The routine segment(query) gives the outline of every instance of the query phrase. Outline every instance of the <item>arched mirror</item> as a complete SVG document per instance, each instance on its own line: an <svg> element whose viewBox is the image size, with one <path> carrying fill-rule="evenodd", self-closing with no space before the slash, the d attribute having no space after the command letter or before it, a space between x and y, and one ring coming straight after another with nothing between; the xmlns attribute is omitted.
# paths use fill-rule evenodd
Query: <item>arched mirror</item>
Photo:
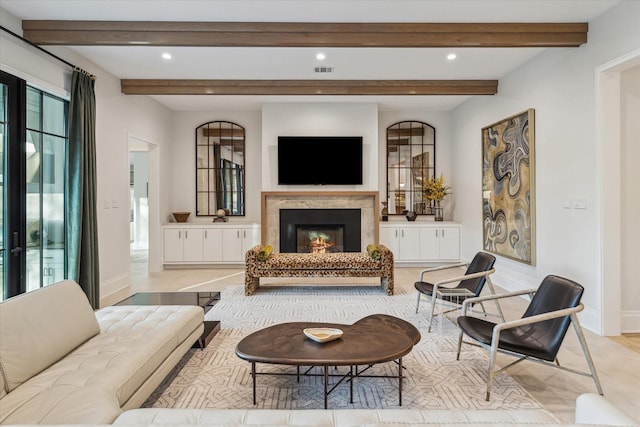
<svg viewBox="0 0 640 427"><path fill-rule="evenodd" d="M386 136L387 146L387 206L388 214L404 214L408 211L413 211L419 214L433 214L430 204L425 201L422 184L424 180L432 179L435 175L435 128L425 123L417 121L402 121L388 127Z"/></svg>
<svg viewBox="0 0 640 427"><path fill-rule="evenodd" d="M227 216L245 216L245 129L237 124L225 121L213 121L196 127L196 216L215 216L218 209L224 209Z"/></svg>

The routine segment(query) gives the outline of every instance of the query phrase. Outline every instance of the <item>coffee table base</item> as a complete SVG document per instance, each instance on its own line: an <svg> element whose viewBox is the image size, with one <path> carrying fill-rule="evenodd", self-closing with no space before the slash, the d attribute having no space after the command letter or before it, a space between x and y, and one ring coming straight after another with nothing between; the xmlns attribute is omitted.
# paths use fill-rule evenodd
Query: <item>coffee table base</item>
<svg viewBox="0 0 640 427"><path fill-rule="evenodd" d="M324 409L328 409L328 395L332 392L345 380L349 381L350 393L350 403L353 403L353 387L354 379L358 377L379 378L398 378L398 390L399 406L402 406L402 388L403 372L402 357L395 361L398 366L398 376L382 375L364 375L362 374L375 365L369 365L361 371L358 371L358 366L349 366L349 372L345 374L329 374L329 366L326 365L322 366L323 370L323 374L318 374L308 373L314 368L313 366L302 373L300 371L300 365L296 365L296 373L261 373L256 370L256 362L251 362L251 369L253 396L253 404L257 405L257 375L277 375L296 376L299 383L301 376L323 376L323 381ZM329 389L329 377L339 377L340 379Z"/></svg>

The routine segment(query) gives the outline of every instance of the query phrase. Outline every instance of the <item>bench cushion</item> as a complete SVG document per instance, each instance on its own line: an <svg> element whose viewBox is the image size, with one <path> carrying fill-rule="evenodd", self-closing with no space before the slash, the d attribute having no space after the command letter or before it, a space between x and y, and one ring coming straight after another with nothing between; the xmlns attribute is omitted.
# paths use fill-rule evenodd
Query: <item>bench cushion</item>
<svg viewBox="0 0 640 427"><path fill-rule="evenodd" d="M381 261L373 260L368 254L362 253L324 253L320 254L300 253L280 253L272 254L266 261L257 263L257 268L259 271L274 270L316 270L321 269L325 270L374 269L381 269Z"/></svg>

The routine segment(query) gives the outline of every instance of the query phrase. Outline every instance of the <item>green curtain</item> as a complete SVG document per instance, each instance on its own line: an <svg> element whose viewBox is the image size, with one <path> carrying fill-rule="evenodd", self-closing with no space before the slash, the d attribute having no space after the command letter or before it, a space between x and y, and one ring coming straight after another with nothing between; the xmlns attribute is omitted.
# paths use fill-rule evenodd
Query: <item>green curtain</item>
<svg viewBox="0 0 640 427"><path fill-rule="evenodd" d="M96 198L96 151L95 134L96 108L94 88L95 82L94 77L82 70L75 69L73 73L69 111L69 161L67 186L67 220L68 278L77 282L85 292L94 309L99 308L100 293Z"/></svg>

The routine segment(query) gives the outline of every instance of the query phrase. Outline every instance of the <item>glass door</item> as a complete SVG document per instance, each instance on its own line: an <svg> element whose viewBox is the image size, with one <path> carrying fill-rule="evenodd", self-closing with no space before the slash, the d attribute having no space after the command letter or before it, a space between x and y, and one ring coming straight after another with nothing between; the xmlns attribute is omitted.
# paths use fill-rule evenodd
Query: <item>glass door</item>
<svg viewBox="0 0 640 427"><path fill-rule="evenodd" d="M65 188L67 157L67 127L68 101L26 85L24 80L0 71L0 131L2 142L0 149L0 201L2 205L0 245L0 300L63 280L66 276L65 211Z"/></svg>
<svg viewBox="0 0 640 427"><path fill-rule="evenodd" d="M66 101L31 87L27 87L27 121L25 154L26 158L26 263L27 269L26 290L30 291L63 280L65 269L65 174L67 114Z"/></svg>

